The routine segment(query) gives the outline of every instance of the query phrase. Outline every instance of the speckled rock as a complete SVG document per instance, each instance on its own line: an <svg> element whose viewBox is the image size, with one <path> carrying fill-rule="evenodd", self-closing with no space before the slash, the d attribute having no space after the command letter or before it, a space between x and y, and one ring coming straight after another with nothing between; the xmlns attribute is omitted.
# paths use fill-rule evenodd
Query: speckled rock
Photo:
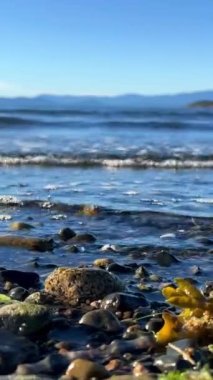
<svg viewBox="0 0 213 380"><path fill-rule="evenodd" d="M0 326L1 326L15 333L21 332L24 335L32 334L42 329L46 325L48 324L50 317L49 311L46 307L39 305L35 305L24 302L15 303L4 306L0 308Z"/></svg>
<svg viewBox="0 0 213 380"><path fill-rule="evenodd" d="M109 377L109 372L101 365L92 361L84 359L74 359L76 360L72 361L68 368L66 372L66 378L69 379L84 380L88 380L92 378L101 379L105 379Z"/></svg>
<svg viewBox="0 0 213 380"><path fill-rule="evenodd" d="M123 290L124 286L120 280L115 276L111 274L104 270L99 269L77 268L58 268L50 274L47 278L45 282L45 291L50 294L56 296L61 302L70 304L71 305L77 305L88 300L93 301L102 298L108 294L117 291Z"/></svg>
<svg viewBox="0 0 213 380"><path fill-rule="evenodd" d="M13 230L29 230L34 228L34 226L30 224L23 222L14 222L10 224L10 229Z"/></svg>
<svg viewBox="0 0 213 380"><path fill-rule="evenodd" d="M80 319L79 324L83 324L88 325L94 327L103 331L112 332L117 332L121 330L122 329L122 325L121 324L115 315L111 312L107 310L92 310L83 315L84 316Z"/></svg>

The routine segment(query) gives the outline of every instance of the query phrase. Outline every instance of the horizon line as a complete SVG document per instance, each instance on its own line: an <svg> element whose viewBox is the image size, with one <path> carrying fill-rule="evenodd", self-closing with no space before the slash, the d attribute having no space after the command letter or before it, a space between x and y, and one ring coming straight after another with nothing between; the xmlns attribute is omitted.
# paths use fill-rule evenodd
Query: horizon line
<svg viewBox="0 0 213 380"><path fill-rule="evenodd" d="M119 93L110 95L106 94L90 94L86 93L84 94L64 93L65 94L59 93L43 92L31 95L6 95L0 94L0 99L4 98L5 99L14 99L23 98L32 99L40 97L50 96L61 97L78 97L109 98L113 98L125 96L133 96L150 97L170 96L187 95L206 92L213 92L213 89L205 89L201 90L174 92L160 93L146 94L138 92L131 92Z"/></svg>

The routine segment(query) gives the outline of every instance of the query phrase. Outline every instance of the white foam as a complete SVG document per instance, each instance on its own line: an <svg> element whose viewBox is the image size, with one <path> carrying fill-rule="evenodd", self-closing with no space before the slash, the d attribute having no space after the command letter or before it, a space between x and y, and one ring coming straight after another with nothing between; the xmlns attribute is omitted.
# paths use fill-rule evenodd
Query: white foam
<svg viewBox="0 0 213 380"><path fill-rule="evenodd" d="M194 200L198 203L209 204L213 204L213 198L199 198Z"/></svg>
<svg viewBox="0 0 213 380"><path fill-rule="evenodd" d="M7 221L12 219L12 216L10 215L3 214L1 215L0 216L0 221Z"/></svg>
<svg viewBox="0 0 213 380"><path fill-rule="evenodd" d="M0 203L3 204L20 204L21 202L18 198L14 196L4 195L0 195Z"/></svg>

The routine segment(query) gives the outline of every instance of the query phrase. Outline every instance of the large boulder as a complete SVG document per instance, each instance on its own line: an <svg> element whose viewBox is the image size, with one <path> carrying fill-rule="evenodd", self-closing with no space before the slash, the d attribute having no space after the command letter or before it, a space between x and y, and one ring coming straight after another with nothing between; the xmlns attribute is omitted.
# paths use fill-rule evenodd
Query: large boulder
<svg viewBox="0 0 213 380"><path fill-rule="evenodd" d="M53 295L63 303L66 303L74 306L87 301L92 301L96 300L101 299L108 294L116 291L120 291L124 289L122 282L115 276L104 270L99 269L83 268L58 268L51 273L47 278L45 282L45 291Z"/></svg>

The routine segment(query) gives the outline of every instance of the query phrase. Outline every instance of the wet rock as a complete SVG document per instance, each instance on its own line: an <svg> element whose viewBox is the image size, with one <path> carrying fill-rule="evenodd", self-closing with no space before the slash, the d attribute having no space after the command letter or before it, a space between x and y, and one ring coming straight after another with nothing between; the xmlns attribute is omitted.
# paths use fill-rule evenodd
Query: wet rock
<svg viewBox="0 0 213 380"><path fill-rule="evenodd" d="M29 295L28 296L24 301L33 304L38 304L42 305L49 304L53 304L55 303L55 299L52 295L45 293L47 292L41 291L37 291L39 292L34 292Z"/></svg>
<svg viewBox="0 0 213 380"><path fill-rule="evenodd" d="M14 372L18 364L23 363L27 361L30 362L36 360L38 357L38 350L36 345L28 340L27 338L23 337L18 337L6 330L0 328L0 375L5 375Z"/></svg>
<svg viewBox="0 0 213 380"><path fill-rule="evenodd" d="M68 368L66 372L66 375L68 379L82 380L88 380L92 378L101 379L105 379L109 377L109 373L105 368L105 367L99 364L89 360L83 359L74 359L76 360L72 361Z"/></svg>
<svg viewBox="0 0 213 380"><path fill-rule="evenodd" d="M192 367L192 361L190 364L190 361L185 358L184 358L182 353L186 352L191 353L193 352L193 345L191 340L189 339L182 339L174 342L174 344L171 344L167 346L166 354L161 356L157 357L154 363L161 371L181 370L181 371ZM188 358L192 359L191 355L189 353Z"/></svg>
<svg viewBox="0 0 213 380"><path fill-rule="evenodd" d="M131 375L114 375L110 377L110 380L155 380L155 377L152 377L151 374L147 373L143 373L143 375L139 375L135 376Z"/></svg>
<svg viewBox="0 0 213 380"><path fill-rule="evenodd" d="M133 369L133 374L136 379L140 376L145 380L145 379L149 379L150 373L150 372L155 373L154 368L153 369L151 358L150 359L141 361L138 361L134 362Z"/></svg>
<svg viewBox="0 0 213 380"><path fill-rule="evenodd" d="M127 293L117 292L116 293L112 293L108 295L102 300L101 304L101 308L109 310L113 312L122 311L122 312L131 310L132 311L133 311L139 307L147 307L149 304L145 297L143 295L139 296Z"/></svg>
<svg viewBox="0 0 213 380"><path fill-rule="evenodd" d="M106 244L104 245L99 249L103 252L108 251L116 252L119 252L119 248L113 244L114 245L108 244Z"/></svg>
<svg viewBox="0 0 213 380"><path fill-rule="evenodd" d="M121 331L122 327L121 324L114 314L107 310L92 310L94 311L90 311L83 315L84 316L80 319L79 324L83 324L88 325L101 330L103 331L112 332L116 333L117 332Z"/></svg>
<svg viewBox="0 0 213 380"><path fill-rule="evenodd" d="M127 352L129 353L146 351L151 349L156 346L155 345L155 340L153 335L152 334L144 333L145 334L137 338L132 340L116 340L112 342L107 346L107 350L108 354L113 355L119 355L123 354Z"/></svg>
<svg viewBox="0 0 213 380"><path fill-rule="evenodd" d="M171 371L178 370L182 371L187 369L192 368L192 366L189 361L185 360L180 356L179 357L175 357L172 355L162 355L155 359L154 364L157 368L159 368L162 372L166 372Z"/></svg>
<svg viewBox="0 0 213 380"><path fill-rule="evenodd" d="M121 265L117 263L112 263L108 265L106 269L108 270L106 271L117 273L132 273L134 270L130 267L123 265Z"/></svg>
<svg viewBox="0 0 213 380"><path fill-rule="evenodd" d="M144 266L141 266L137 268L135 272L135 277L138 278L147 278L149 276L149 272L147 270Z"/></svg>
<svg viewBox="0 0 213 380"><path fill-rule="evenodd" d="M24 288L37 287L39 282L39 276L37 273L33 272L27 272L15 270L5 270L0 272L0 277L3 281L4 282L8 281L12 283L17 284Z"/></svg>
<svg viewBox="0 0 213 380"><path fill-rule="evenodd" d="M154 317L150 319L147 323L145 327L146 327L146 328L149 332L153 332L155 333L157 332L163 327L164 323L163 319L158 317Z"/></svg>
<svg viewBox="0 0 213 380"><path fill-rule="evenodd" d="M72 253L78 253L79 252L79 248L75 245L69 245L71 246L67 246L66 249L68 251Z"/></svg>
<svg viewBox="0 0 213 380"><path fill-rule="evenodd" d="M52 353L54 354L49 355L43 359L35 363L29 364L21 364L17 367L16 374L20 376L31 375L31 374L52 375L59 375L63 373L67 367L69 363L68 359L64 356L56 353Z"/></svg>
<svg viewBox="0 0 213 380"><path fill-rule="evenodd" d="M37 261L35 261L31 266L35 268L48 269L54 269L58 267L58 265L51 263L40 263Z"/></svg>
<svg viewBox="0 0 213 380"><path fill-rule="evenodd" d="M14 222L10 224L10 229L13 230L19 231L20 230L29 230L35 228L34 226L28 223L22 222Z"/></svg>
<svg viewBox="0 0 213 380"><path fill-rule="evenodd" d="M81 215L90 216L97 216L100 210L100 208L98 206L94 205L85 205L79 210L79 214Z"/></svg>
<svg viewBox="0 0 213 380"><path fill-rule="evenodd" d="M96 241L96 237L93 235L89 233L82 233L80 234L76 234L71 240L70 238L70 242L79 243L92 243Z"/></svg>
<svg viewBox="0 0 213 380"><path fill-rule="evenodd" d="M64 326L60 324L49 331L48 335L48 339L60 342L62 341L68 343L76 348L77 347L84 347L94 338L92 337L96 337L97 330L90 326L81 324L76 325Z"/></svg>
<svg viewBox="0 0 213 380"><path fill-rule="evenodd" d="M124 289L124 286L120 280L115 276L111 274L104 270L99 269L79 268L58 268L50 274L47 278L45 282L45 291L50 294L54 295L64 303L67 303L71 305L77 305L82 302L91 301L97 300L114 291L119 291Z"/></svg>
<svg viewBox="0 0 213 380"><path fill-rule="evenodd" d="M191 274L194 275L200 275L201 273L202 272L200 267L196 265L193 265L190 269Z"/></svg>
<svg viewBox="0 0 213 380"><path fill-rule="evenodd" d="M160 266L164 266L167 267L175 263L176 263L180 262L171 254L165 251L163 251L159 252L156 256L156 260L157 262Z"/></svg>
<svg viewBox="0 0 213 380"><path fill-rule="evenodd" d="M143 336L144 331L143 331L141 326L137 324L133 324L133 325L128 326L126 330L123 335L123 338L126 339L134 339L140 337L142 334Z"/></svg>
<svg viewBox="0 0 213 380"><path fill-rule="evenodd" d="M188 348L192 349L193 348L193 344L191 339L179 339L181 340L176 340L174 344L172 345L168 345L167 347L166 354L177 358L180 356L180 351L176 350L176 348L177 348L183 352L184 351L190 349Z"/></svg>
<svg viewBox="0 0 213 380"><path fill-rule="evenodd" d="M100 258L96 259L93 263L94 266L99 267L104 269L111 264L114 263L114 260L110 258Z"/></svg>
<svg viewBox="0 0 213 380"><path fill-rule="evenodd" d="M75 235L76 237L76 233L71 229L67 227L68 228L64 228L59 231L59 235L62 240L65 241L66 241L73 238Z"/></svg>
<svg viewBox="0 0 213 380"><path fill-rule="evenodd" d="M158 368L163 372L166 371L166 372L170 371L174 371L176 369L177 359L172 356L164 355L160 355L162 356L157 357L154 362L154 365Z"/></svg>
<svg viewBox="0 0 213 380"><path fill-rule="evenodd" d="M0 236L0 246L6 246L10 247L21 248L30 250L43 252L46 251L52 251L54 247L54 243L52 239L46 239L31 237L14 236L10 235L3 235L5 236Z"/></svg>
<svg viewBox="0 0 213 380"><path fill-rule="evenodd" d="M21 333L24 335L33 334L40 330L47 325L50 319L49 311L46 307L39 305L35 305L24 302L15 303L3 306L0 309L0 325L5 328L15 333Z"/></svg>
<svg viewBox="0 0 213 380"><path fill-rule="evenodd" d="M162 281L162 277L156 274L152 274L149 276L149 280L152 282L158 282Z"/></svg>
<svg viewBox="0 0 213 380"><path fill-rule="evenodd" d="M113 371L119 368L120 366L121 368L122 362L122 361L118 359L111 359L105 366L105 368L109 371Z"/></svg>
<svg viewBox="0 0 213 380"><path fill-rule="evenodd" d="M213 281L208 281L204 284L203 291L204 296L208 297L213 298Z"/></svg>
<svg viewBox="0 0 213 380"><path fill-rule="evenodd" d="M9 295L12 299L20 301L24 301L25 299L29 294L29 293L25 288L21 287L16 287L12 289L11 289L9 293Z"/></svg>

